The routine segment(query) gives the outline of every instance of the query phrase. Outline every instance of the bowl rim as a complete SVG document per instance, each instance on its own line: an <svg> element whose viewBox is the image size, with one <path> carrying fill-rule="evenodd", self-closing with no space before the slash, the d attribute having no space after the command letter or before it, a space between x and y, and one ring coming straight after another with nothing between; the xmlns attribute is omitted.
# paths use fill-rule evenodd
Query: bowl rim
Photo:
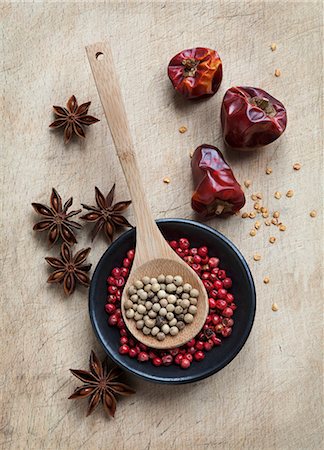
<svg viewBox="0 0 324 450"><path fill-rule="evenodd" d="M250 268L245 258L236 246L225 236L217 230L209 226L190 219L172 218L166 218L164 219L157 219L155 223L175 223L187 224L192 226L209 232L215 235L225 243L238 257L245 271L251 288L252 299L252 306L247 326L241 336L240 342L234 352L230 352L220 365L203 374L190 376L186 375L174 377L160 377L156 375L145 374L144 371L137 370L129 367L127 363L121 364L107 347L99 332L93 313L94 309L93 305L95 300L94 291L94 287L99 274L99 268L108 251L113 252L118 245L118 241L134 231L135 227L123 233L114 241L109 245L100 258L92 275L88 298L88 309L92 327L97 339L103 348L105 352L113 362L127 371L147 381L162 384L185 384L199 381L217 373L230 363L238 354L244 346L251 332L255 317L256 309L256 291L254 282Z"/></svg>

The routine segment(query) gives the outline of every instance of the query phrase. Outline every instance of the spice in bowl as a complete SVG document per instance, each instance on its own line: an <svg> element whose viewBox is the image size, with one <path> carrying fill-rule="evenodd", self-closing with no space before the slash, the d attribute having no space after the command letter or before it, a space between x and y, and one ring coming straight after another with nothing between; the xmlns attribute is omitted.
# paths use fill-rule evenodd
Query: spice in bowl
<svg viewBox="0 0 324 450"><path fill-rule="evenodd" d="M150 335L162 342L167 335L175 336L188 324L192 323L197 312L197 306L199 291L195 289L188 283L184 283L183 278L179 275L176 276L160 274L157 278L152 278L145 276L140 280L135 280L133 284L128 288L128 293L129 297L125 302L124 306L126 311L125 316L136 321L136 329L141 330L144 335Z"/></svg>
<svg viewBox="0 0 324 450"><path fill-rule="evenodd" d="M173 240L168 243L174 250L197 274L201 279L207 291L209 299L209 312L202 330L196 336L181 347L161 350L151 348L136 340L127 329L121 313L120 304L123 289L130 272L135 253L133 249L129 250L125 256L121 267L114 267L107 279L107 286L108 296L105 308L108 315L108 325L119 329L120 339L119 353L143 363L150 361L155 366L168 366L174 364L184 369L188 369L191 365L203 360L208 352L221 344L223 339L227 338L231 335L234 322L233 316L237 307L234 296L230 291L232 286L232 280L225 271L219 267L220 261L217 257L210 255L207 246L191 247L189 240L184 237L177 241Z"/></svg>

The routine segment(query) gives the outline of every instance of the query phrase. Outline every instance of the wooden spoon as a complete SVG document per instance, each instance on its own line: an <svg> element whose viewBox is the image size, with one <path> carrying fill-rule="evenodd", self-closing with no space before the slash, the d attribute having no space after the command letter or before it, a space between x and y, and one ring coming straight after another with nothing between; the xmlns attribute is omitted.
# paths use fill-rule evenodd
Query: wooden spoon
<svg viewBox="0 0 324 450"><path fill-rule="evenodd" d="M192 269L174 252L165 240L158 228L152 216L141 181L139 168L136 159L124 105L110 47L107 43L97 43L86 47L87 54L98 91L119 159L123 169L130 193L136 221L136 250L133 265L121 298L121 307L123 318L129 330L137 340L150 347L161 349L172 348L182 345L197 335L203 326L208 312L208 296L202 281ZM147 336L136 328L136 321L126 318L125 314L124 303L128 296L128 288L136 279L140 279L144 276L155 277L161 274L168 275L181 275L185 283L189 283L199 291L197 312L192 323L187 325L175 336L167 335L163 341L159 341L151 335Z"/></svg>

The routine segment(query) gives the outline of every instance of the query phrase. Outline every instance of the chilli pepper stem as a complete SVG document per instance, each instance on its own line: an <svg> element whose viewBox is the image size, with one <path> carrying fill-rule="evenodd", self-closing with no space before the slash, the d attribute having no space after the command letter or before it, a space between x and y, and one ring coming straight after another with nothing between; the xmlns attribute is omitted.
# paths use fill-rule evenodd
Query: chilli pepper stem
<svg viewBox="0 0 324 450"><path fill-rule="evenodd" d="M182 74L186 77L194 77L196 73L199 62L192 58L189 58L182 61L182 66L183 64L185 68L184 70L184 74Z"/></svg>

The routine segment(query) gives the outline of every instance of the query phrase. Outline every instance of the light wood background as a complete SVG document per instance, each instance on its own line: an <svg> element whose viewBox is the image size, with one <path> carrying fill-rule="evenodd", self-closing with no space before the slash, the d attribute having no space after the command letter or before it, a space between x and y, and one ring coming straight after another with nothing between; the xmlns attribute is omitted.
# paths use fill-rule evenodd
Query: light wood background
<svg viewBox="0 0 324 450"><path fill-rule="evenodd" d="M1 113L1 258L2 291L0 384L1 388L1 449L216 449L320 449L322 442L321 416L322 412L322 243L322 135L321 130L322 2L187 1L117 2L1 3L2 86ZM120 400L115 420L108 420L100 409L86 419L86 401L66 400L79 382L69 374L68 368L86 368L91 348L103 356L89 323L86 290L80 289L67 300L57 287L45 284L49 272L43 256L56 254L58 248L48 250L43 235L33 233L32 226L36 218L29 203L33 201L48 203L52 186L56 187L64 199L73 194L76 209L81 202L93 204L95 184L105 192L117 181L117 200L128 199L128 193L105 120L85 52L86 45L106 38L110 40L117 64L128 114L146 189L155 217L194 217L189 203L192 190L189 152L201 143L217 144L222 149L219 115L222 96L228 87L234 85L260 86L282 100L288 109L289 123L285 136L265 150L246 156L226 154L239 180L251 179L254 183L248 192L261 191L269 208L279 210L288 230L283 233L263 225L255 238L248 235L254 221L236 216L226 220L212 220L208 222L236 243L250 263L257 289L258 303L255 324L246 346L231 364L213 377L192 385L170 387L155 385L129 376L129 381L138 391L134 397ZM192 46L209 46L218 50L223 60L224 76L219 93L209 100L197 103L184 102L175 95L166 74L167 63L176 52ZM73 93L80 102L92 100L90 112L102 120L87 129L87 139L64 147L61 133L49 131L48 125L52 120L51 104L63 105ZM94 267L107 245L103 239L96 239L90 257ZM79 232L79 247L90 244L89 235ZM294 189L295 196L288 200L284 194L288 189ZM291 168L297 161L303 165L298 173ZM272 196L277 189L284 195L279 201ZM252 261L255 252L262 254L261 262ZM279 238L273 246L268 241L270 234ZM308 215L313 208L319 212L314 220ZM178 127L188 126L188 133L179 134ZM275 314L270 308L274 301L280 308ZM269 50L272 41L278 43L276 52ZM273 169L271 176L264 175L267 165ZM172 180L168 186L161 181L166 175ZM274 78L275 68L281 69L281 77ZM264 276L270 276L269 286L262 283ZM248 200L247 212L253 203ZM131 208L128 219L133 220Z"/></svg>

